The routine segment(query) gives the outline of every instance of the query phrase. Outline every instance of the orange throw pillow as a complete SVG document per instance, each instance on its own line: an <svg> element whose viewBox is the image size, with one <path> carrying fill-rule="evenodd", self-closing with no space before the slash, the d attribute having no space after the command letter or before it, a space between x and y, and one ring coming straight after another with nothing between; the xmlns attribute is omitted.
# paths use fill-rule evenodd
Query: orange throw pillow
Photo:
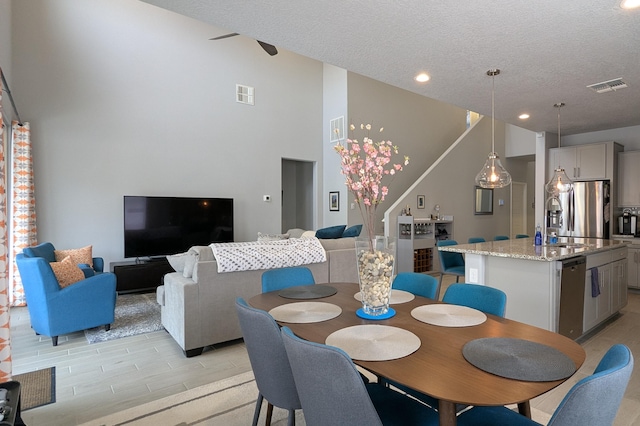
<svg viewBox="0 0 640 426"><path fill-rule="evenodd" d="M92 254L92 246L90 245L85 247L77 249L58 250L54 250L56 262L60 262L69 255L72 261L77 264L87 264L93 267Z"/></svg>
<svg viewBox="0 0 640 426"><path fill-rule="evenodd" d="M85 278L84 273L71 258L69 255L59 262L51 262L50 265L56 277L61 288L64 288Z"/></svg>

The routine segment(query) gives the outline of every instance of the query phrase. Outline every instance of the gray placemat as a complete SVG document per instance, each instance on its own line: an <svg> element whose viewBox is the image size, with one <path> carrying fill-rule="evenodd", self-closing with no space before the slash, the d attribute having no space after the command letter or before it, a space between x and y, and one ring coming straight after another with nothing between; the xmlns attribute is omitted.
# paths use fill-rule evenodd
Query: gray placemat
<svg viewBox="0 0 640 426"><path fill-rule="evenodd" d="M560 380L571 376L576 370L574 362L566 355L557 349L543 344L516 338L481 338L469 342L462 348L463 355L468 362L480 369L499 376L512 379L535 382Z"/></svg>
<svg viewBox="0 0 640 426"><path fill-rule="evenodd" d="M279 291L279 296L292 299L313 299L327 297L337 293L337 289L335 287L319 284L317 285L308 285L289 287Z"/></svg>

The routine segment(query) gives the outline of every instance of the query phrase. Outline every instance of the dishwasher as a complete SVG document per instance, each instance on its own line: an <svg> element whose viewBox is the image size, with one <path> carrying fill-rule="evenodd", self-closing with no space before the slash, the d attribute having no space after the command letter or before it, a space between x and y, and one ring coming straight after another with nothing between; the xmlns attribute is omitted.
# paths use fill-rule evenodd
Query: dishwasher
<svg viewBox="0 0 640 426"><path fill-rule="evenodd" d="M585 288L586 264L586 257L583 256L566 259L561 261L562 265L560 291L560 299L559 316L558 333L575 340L582 335L583 329L584 296Z"/></svg>

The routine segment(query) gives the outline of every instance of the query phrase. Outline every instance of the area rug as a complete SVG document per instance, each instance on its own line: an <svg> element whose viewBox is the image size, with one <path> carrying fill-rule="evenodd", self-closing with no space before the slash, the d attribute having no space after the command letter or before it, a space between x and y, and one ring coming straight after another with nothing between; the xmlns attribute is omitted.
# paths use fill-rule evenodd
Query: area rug
<svg viewBox="0 0 640 426"><path fill-rule="evenodd" d="M252 372L251 371L233 377L186 391L119 412L85 423L79 426L190 426L194 425L203 426L245 426L251 424L258 392ZM274 407L271 425L282 426L287 424L288 411ZM533 419L545 425L551 416L532 407L532 415ZM304 426L305 422L302 410L296 410L296 426ZM264 400L258 424L264 424L267 404Z"/></svg>
<svg viewBox="0 0 640 426"><path fill-rule="evenodd" d="M89 344L100 342L146 333L162 330L160 307L155 298L155 293L145 293L141 294L125 294L117 296L115 311L115 320L108 332L103 326L85 330L85 335Z"/></svg>
<svg viewBox="0 0 640 426"><path fill-rule="evenodd" d="M55 367L14 375L12 379L20 383L20 392L21 410L23 411L49 404L54 403L56 399L55 380Z"/></svg>

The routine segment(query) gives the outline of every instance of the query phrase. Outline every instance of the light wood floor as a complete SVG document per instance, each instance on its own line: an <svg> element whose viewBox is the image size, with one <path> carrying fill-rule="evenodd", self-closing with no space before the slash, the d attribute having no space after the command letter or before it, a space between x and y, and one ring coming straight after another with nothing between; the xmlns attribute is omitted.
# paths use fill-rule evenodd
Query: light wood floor
<svg viewBox="0 0 640 426"><path fill-rule="evenodd" d="M53 348L50 338L35 335L30 327L27 308L12 308L11 317L13 372L17 374L55 366L57 375L56 385L58 402L23 412L23 419L28 426L73 426L121 410L251 370L243 341L235 341L209 348L199 357L185 358L180 348L166 332L162 331L89 345L82 332L60 337L59 345ZM532 401L533 406L551 414L573 382L591 373L604 353L614 343L626 343L632 350L636 358L640 360L640 294L630 294L629 303L620 316L582 344L587 353L587 359L583 367L570 382ZM616 421L615 426L640 425L640 369L636 367ZM445 280L445 288L450 282Z"/></svg>

